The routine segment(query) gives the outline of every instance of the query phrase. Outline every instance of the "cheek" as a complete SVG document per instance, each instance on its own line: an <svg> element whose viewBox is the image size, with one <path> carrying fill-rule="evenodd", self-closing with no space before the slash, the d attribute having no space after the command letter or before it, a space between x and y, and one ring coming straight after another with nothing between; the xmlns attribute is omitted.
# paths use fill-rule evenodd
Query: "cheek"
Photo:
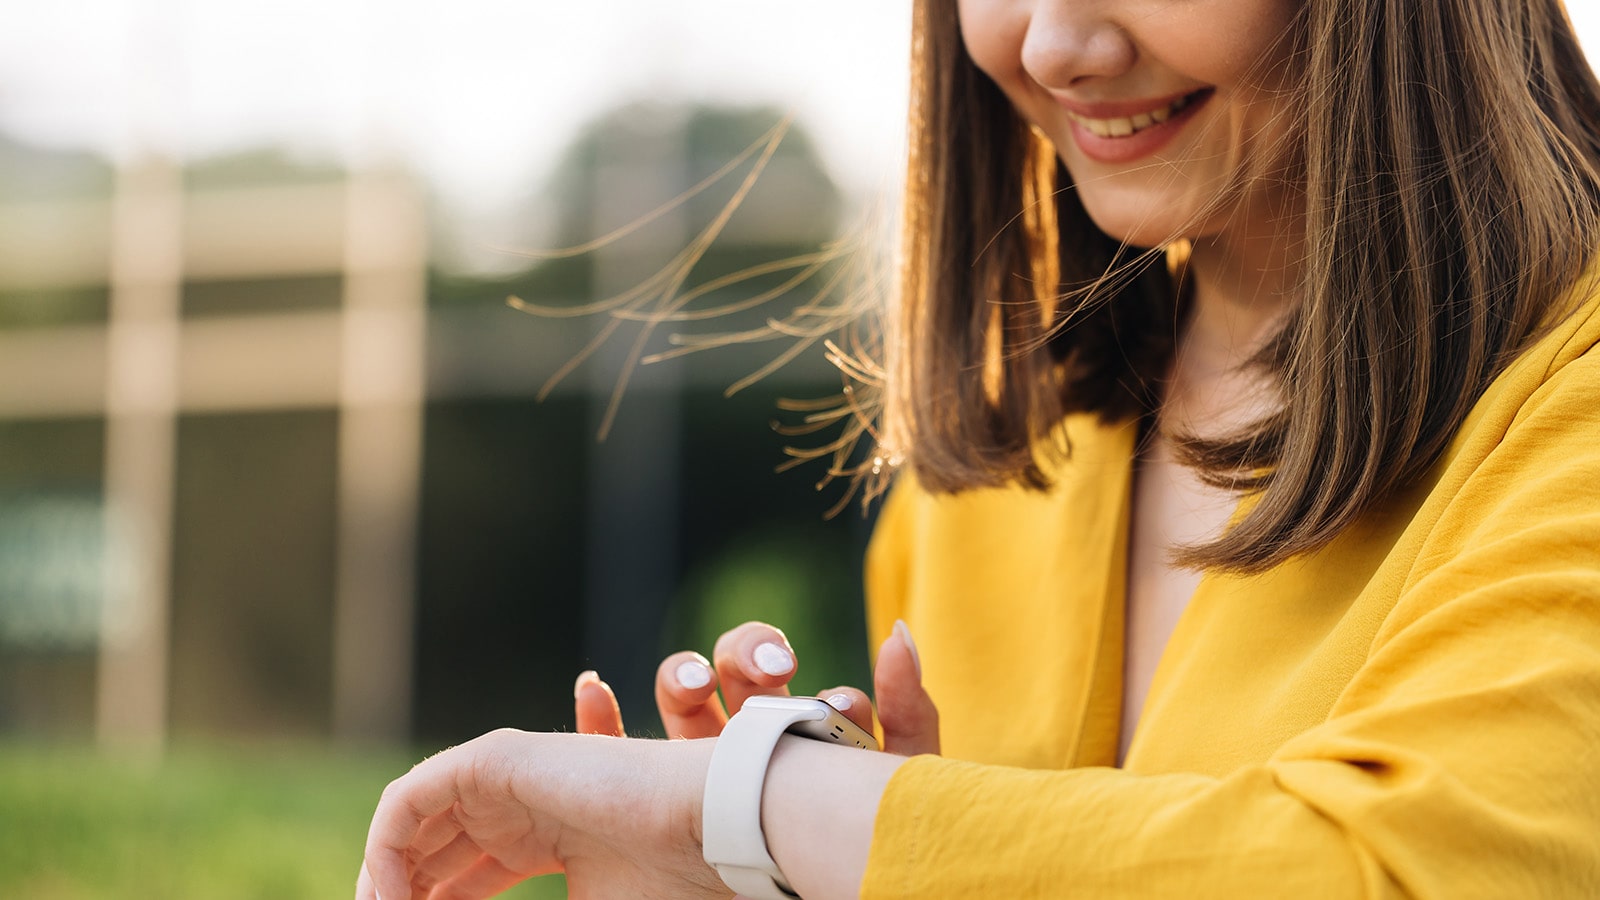
<svg viewBox="0 0 1600 900"><path fill-rule="evenodd" d="M1026 17L1009 14L1008 9L1018 4L1001 0L960 0L958 7L959 24L963 42L969 56L976 66L1011 95L1021 74L1020 59L1022 42L1026 32Z"/></svg>
<svg viewBox="0 0 1600 900"><path fill-rule="evenodd" d="M1159 57L1164 65L1196 80L1224 87L1236 88L1281 80L1294 42L1291 35L1295 4L1281 0L1213 0L1194 4L1159 18L1150 18L1143 34L1147 51Z"/></svg>

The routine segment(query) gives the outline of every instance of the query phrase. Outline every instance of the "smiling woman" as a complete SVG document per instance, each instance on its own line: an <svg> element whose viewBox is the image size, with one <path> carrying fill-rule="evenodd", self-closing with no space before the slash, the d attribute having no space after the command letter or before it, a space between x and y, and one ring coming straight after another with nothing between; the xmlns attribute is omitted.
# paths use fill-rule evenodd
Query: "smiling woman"
<svg viewBox="0 0 1600 900"><path fill-rule="evenodd" d="M432 758L392 784L375 811L358 896L483 897L535 872L565 871L576 894L613 896L898 897L1595 897L1600 886L1600 560L1600 452L1600 90L1557 0L918 0L902 260L886 344L878 458L901 462L867 559L869 622L881 644L873 677L883 754L836 747L785 730L797 718L829 719L815 702L746 699L785 693L799 661L781 630L759 622L733 627L705 657L686 650L661 663L656 697L673 742L620 739L622 714L595 672L575 686L580 736L497 732ZM874 726L866 694L843 685L821 695L858 726Z"/></svg>

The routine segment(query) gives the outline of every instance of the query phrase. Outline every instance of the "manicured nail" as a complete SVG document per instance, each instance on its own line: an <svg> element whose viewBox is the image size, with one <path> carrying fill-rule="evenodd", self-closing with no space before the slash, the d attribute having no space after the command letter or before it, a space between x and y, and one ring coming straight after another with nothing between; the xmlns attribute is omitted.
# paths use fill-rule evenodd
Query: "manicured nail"
<svg viewBox="0 0 1600 900"><path fill-rule="evenodd" d="M853 701L847 694L841 693L837 693L826 698L826 702L835 709L841 712L847 711L853 707Z"/></svg>
<svg viewBox="0 0 1600 900"><path fill-rule="evenodd" d="M675 671L675 678L681 687L692 690L702 688L708 685L711 679L711 671L706 665L698 661L690 660L680 664Z"/></svg>
<svg viewBox="0 0 1600 900"><path fill-rule="evenodd" d="M592 670L586 670L577 677L574 688L574 699L578 698L584 686L589 683L593 682L597 683L600 679L596 671Z"/></svg>
<svg viewBox="0 0 1600 900"><path fill-rule="evenodd" d="M904 621L897 619L894 626L894 633L900 636L901 640L910 652L919 681L923 675L920 663L920 657L916 646Z"/></svg>
<svg viewBox="0 0 1600 900"><path fill-rule="evenodd" d="M790 673L794 668L794 658L786 649L775 643L768 642L759 645L755 648L753 656L756 665L763 673L774 676L780 676Z"/></svg>

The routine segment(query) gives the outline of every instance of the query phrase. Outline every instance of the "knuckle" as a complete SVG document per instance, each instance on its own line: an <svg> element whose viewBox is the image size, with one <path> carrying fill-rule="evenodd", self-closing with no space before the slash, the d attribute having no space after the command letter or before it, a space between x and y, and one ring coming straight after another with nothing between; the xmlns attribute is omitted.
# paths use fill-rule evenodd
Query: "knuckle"
<svg viewBox="0 0 1600 900"><path fill-rule="evenodd" d="M787 638L782 629L768 623L762 622L751 622L750 629L759 639L770 639L775 638L783 643L787 644Z"/></svg>
<svg viewBox="0 0 1600 900"><path fill-rule="evenodd" d="M414 890L420 890L432 898L441 896L437 893L431 893L440 880L423 870L419 869L412 874L412 886ZM420 866L423 860L421 854L407 853L407 863L411 866Z"/></svg>
<svg viewBox="0 0 1600 900"><path fill-rule="evenodd" d="M769 623L757 620L749 620L724 633L718 643L737 641L742 644L754 641L768 640L775 636L781 640L787 640L782 631Z"/></svg>
<svg viewBox="0 0 1600 900"><path fill-rule="evenodd" d="M404 797L406 789L403 776L389 782L382 790L380 794L380 805L391 805L399 801Z"/></svg>

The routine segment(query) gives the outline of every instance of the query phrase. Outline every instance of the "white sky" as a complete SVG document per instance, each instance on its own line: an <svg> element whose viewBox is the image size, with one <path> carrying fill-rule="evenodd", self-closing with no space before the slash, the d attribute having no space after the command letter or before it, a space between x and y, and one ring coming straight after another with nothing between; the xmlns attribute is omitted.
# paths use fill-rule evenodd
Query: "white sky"
<svg viewBox="0 0 1600 900"><path fill-rule="evenodd" d="M836 175L855 192L870 192L894 181L902 150L909 0L370 0L4 0L0 18L0 130L31 141L118 153L148 145L192 157L268 144L285 145L314 157L402 156L418 168L460 209L488 214L527 197L582 121L617 102L648 97L767 102L796 110L817 138ZM1569 0L1568 7L1590 52L1600 57L1600 1Z"/></svg>
<svg viewBox="0 0 1600 900"><path fill-rule="evenodd" d="M618 102L652 98L768 103L796 111L817 139L830 167L851 191L864 194L894 181L903 142L909 0L809 0L805 4L746 0L44 0L4 0L0 5L0 130L36 143L96 149L114 155L149 146L190 158L269 144L289 147L306 156L347 160L398 155L423 172L457 210L491 216L505 205L527 200L580 124Z"/></svg>

